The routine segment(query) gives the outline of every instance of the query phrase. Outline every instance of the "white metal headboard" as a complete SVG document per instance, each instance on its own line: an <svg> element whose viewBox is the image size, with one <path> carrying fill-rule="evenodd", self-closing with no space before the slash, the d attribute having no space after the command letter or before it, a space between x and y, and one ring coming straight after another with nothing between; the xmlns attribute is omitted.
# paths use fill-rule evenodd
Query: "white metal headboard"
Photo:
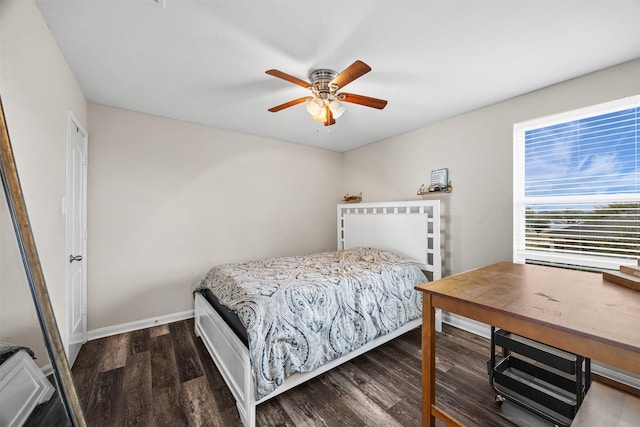
<svg viewBox="0 0 640 427"><path fill-rule="evenodd" d="M337 205L338 237L338 250L366 246L392 251L402 255L418 265L423 270L432 272L434 280L441 278L442 270L440 228L440 200L424 200L419 201L384 202L374 203L342 204Z"/></svg>

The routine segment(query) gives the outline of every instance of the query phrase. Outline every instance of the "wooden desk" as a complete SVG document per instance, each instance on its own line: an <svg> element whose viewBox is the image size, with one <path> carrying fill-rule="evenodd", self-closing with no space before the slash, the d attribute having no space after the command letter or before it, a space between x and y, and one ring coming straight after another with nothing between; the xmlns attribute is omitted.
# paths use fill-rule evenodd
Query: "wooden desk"
<svg viewBox="0 0 640 427"><path fill-rule="evenodd" d="M640 292L602 280L601 274L504 262L417 286L423 293L422 358L422 425L434 427L436 417L448 425L461 425L456 419L435 406L435 308L440 308L586 357L633 372L640 373Z"/></svg>

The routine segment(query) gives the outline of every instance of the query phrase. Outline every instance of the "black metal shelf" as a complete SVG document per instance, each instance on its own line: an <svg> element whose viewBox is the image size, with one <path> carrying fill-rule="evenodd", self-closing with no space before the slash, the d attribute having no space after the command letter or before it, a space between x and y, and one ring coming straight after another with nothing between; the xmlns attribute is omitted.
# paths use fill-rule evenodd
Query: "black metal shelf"
<svg viewBox="0 0 640 427"><path fill-rule="evenodd" d="M491 348L492 353L488 365L490 383L496 394L496 403L507 399L558 425L569 426L579 407L590 383L590 360L582 357L503 330L497 330L492 327ZM496 346L503 348L503 357L496 356ZM583 380L583 364L586 374Z"/></svg>
<svg viewBox="0 0 640 427"><path fill-rule="evenodd" d="M494 335L495 339L495 345L538 361L546 365L557 369L571 375L575 374L579 356L538 342L500 329L495 331Z"/></svg>

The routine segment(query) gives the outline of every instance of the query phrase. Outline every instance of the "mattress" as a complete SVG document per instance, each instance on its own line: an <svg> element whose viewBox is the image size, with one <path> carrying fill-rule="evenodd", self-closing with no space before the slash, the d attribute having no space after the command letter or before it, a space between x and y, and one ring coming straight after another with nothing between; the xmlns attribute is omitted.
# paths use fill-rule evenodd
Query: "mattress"
<svg viewBox="0 0 640 427"><path fill-rule="evenodd" d="M248 340L246 328L244 326L237 313L219 302L218 298L214 295L211 289L206 288L199 291L209 303L212 306L234 333L245 345L248 349Z"/></svg>

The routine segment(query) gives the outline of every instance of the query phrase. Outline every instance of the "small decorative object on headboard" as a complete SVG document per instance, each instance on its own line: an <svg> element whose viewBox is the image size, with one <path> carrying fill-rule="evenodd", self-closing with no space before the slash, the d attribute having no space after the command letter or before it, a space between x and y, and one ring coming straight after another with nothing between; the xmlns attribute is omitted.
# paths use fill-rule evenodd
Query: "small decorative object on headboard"
<svg viewBox="0 0 640 427"><path fill-rule="evenodd" d="M349 195L349 193L345 194L345 196L343 196L342 201L348 203L357 203L362 201L362 192L361 192L357 195Z"/></svg>

